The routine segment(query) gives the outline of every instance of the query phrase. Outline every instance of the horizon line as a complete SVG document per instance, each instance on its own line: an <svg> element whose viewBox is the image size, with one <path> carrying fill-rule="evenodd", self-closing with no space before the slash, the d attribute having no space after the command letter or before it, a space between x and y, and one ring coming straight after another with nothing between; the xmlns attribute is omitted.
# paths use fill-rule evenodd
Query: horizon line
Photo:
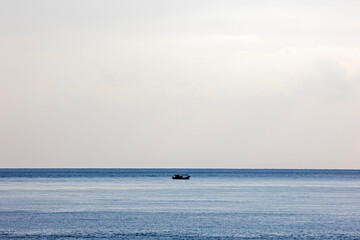
<svg viewBox="0 0 360 240"><path fill-rule="evenodd" d="M196 168L184 167L152 167L142 167L144 168L138 167L0 167L0 169L214 169L235 170L360 170L360 168L216 168L212 167L208 168L194 167Z"/></svg>

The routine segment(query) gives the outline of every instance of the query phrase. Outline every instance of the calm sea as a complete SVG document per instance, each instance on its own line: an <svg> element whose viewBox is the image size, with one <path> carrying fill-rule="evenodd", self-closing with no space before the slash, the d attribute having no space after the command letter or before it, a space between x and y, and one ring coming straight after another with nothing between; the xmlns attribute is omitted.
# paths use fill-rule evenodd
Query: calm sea
<svg viewBox="0 0 360 240"><path fill-rule="evenodd" d="M0 169L0 239L287 239L360 239L360 170L270 170L228 169ZM191 180L171 180L173 173L190 174Z"/></svg>

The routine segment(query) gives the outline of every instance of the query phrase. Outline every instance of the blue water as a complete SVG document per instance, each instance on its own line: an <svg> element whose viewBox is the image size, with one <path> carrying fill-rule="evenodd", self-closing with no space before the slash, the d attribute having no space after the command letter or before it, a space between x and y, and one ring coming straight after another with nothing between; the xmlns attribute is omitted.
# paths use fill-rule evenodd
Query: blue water
<svg viewBox="0 0 360 240"><path fill-rule="evenodd" d="M211 169L0 169L0 239L360 239L360 170L295 170ZM171 176L175 173L191 174L191 181L172 180Z"/></svg>

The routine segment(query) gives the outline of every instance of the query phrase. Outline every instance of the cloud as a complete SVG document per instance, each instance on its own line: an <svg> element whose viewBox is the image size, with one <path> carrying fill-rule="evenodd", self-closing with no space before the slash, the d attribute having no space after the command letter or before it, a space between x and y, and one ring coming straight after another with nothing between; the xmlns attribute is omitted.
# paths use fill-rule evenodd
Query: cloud
<svg viewBox="0 0 360 240"><path fill-rule="evenodd" d="M301 98L310 96L336 99L340 100L347 97L352 91L356 76L360 73L355 63L359 61L360 52L355 48L349 47L326 46L298 47L284 45L280 42L274 41L267 42L260 37L251 36L203 35L201 36L157 37L152 39L131 41L122 38L113 40L104 44L103 53L107 57L103 64L112 67L103 69L100 77L108 86L100 85L96 88L99 94L112 99L138 101L148 101L157 102L165 99L182 99L186 97L209 103L234 102L245 101L252 99L265 99L281 95ZM113 64L116 58L117 65Z"/></svg>
<svg viewBox="0 0 360 240"><path fill-rule="evenodd" d="M140 84L142 80L142 76L140 74L136 73L125 73L119 74L115 71L107 70L109 69L104 69L101 73L101 74L100 78L104 81L112 86L117 87L126 87L135 86Z"/></svg>
<svg viewBox="0 0 360 240"><path fill-rule="evenodd" d="M62 160L66 159L64 166L82 166L137 167L185 166L208 167L305 167L358 166L359 152L355 145L359 143L360 99L360 67L359 2L319 1L230 1L108 1L80 1L70 6L68 2L34 1L20 6L18 2L9 1L0 8L0 24L3 28L0 40L0 87L1 143L0 159L8 159L3 166L36 166L61 166ZM343 159L344 165L337 164L337 159ZM103 155L108 159L100 163Z"/></svg>
<svg viewBox="0 0 360 240"><path fill-rule="evenodd" d="M331 61L327 60L317 61L313 63L313 68L315 77L314 81L317 86L313 86L313 89L319 88L320 92L322 92L331 98L345 98L349 96L350 90L350 82L346 75L347 75L346 71L335 61Z"/></svg>

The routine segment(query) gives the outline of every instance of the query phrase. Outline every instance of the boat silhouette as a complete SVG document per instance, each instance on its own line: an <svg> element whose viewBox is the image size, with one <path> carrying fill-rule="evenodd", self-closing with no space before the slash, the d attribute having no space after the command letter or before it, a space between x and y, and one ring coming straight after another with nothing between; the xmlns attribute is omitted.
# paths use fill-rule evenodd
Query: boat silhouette
<svg viewBox="0 0 360 240"><path fill-rule="evenodd" d="M172 179L177 180L189 180L190 178L190 176L186 174L187 175L174 174L172 177Z"/></svg>

